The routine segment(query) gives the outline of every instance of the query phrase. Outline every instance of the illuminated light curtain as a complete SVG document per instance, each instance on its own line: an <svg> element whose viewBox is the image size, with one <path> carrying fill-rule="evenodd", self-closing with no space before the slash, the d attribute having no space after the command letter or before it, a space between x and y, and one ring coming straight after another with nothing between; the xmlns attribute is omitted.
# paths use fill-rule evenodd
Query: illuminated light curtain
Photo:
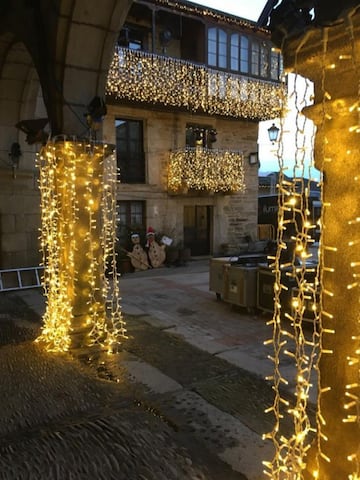
<svg viewBox="0 0 360 480"><path fill-rule="evenodd" d="M43 343L49 351L61 351L98 345L109 353L114 351L121 338L126 332L119 305L119 296L115 257L116 175L114 148L103 144L72 140L68 141L62 137L57 137L42 148L37 160L40 173L39 183L41 198L41 244L44 262L44 290L46 298L46 307L43 330L37 341Z"/></svg>
<svg viewBox="0 0 360 480"><path fill-rule="evenodd" d="M291 54L287 52L289 59L294 57L294 70L315 81L315 104L304 111L306 116L314 120L317 130L314 149L316 165L323 173L321 232L319 255L320 260L313 285L303 282L303 294L297 296L286 329L281 314L283 306L280 292L286 287L281 268L281 255L286 246L282 239L284 228L288 228L295 213L292 206L294 190L293 184L281 174L280 183L278 251L273 261L276 274L275 291L275 314L272 320L273 337L268 343L274 346L273 360L275 367L273 379L275 394L274 404L269 410L276 419L274 430L265 436L272 439L275 447L274 459L265 462L266 474L272 479L296 479L311 478L325 480L341 479L356 480L360 478L360 346L359 288L360 202L359 188L360 130L360 106L359 87L360 83L359 54L360 11L355 8L337 25L307 32L299 47ZM302 313L305 308L305 300L313 301L317 285L320 295L314 316L317 327L303 354L291 352L298 372L295 403L288 406L279 386L287 380L281 375L281 357L287 347L286 341L294 335L297 345L305 344L300 331ZM306 396L309 387L308 370L311 366L317 373L316 421L311 425L305 408ZM289 413L293 418L293 435L284 434L283 426ZM296 327L298 333L288 331L288 324ZM301 364L305 366L306 380L301 374ZM306 239L306 230L302 229L302 238ZM303 392L305 400L299 404ZM289 269L294 270L293 260ZM299 274L304 269L300 264Z"/></svg>
<svg viewBox="0 0 360 480"><path fill-rule="evenodd" d="M264 462L265 474L272 479L301 479L306 465L306 454L309 448L315 427L309 416L309 397L317 367L320 340L317 328L319 324L319 279L320 271L316 264L311 265L311 252L315 241L312 234L316 229L310 209L310 186L305 178L315 181L312 177L313 158L312 150L314 130L310 128L311 133L304 133L309 122L300 112L305 103L310 82L306 82L303 99L295 98L296 116L295 154L292 161L284 160L288 154L283 133L285 120L281 119L280 139L277 153L279 160L278 209L277 254L270 259L275 278L274 287L274 314L268 324L272 329L272 337L264 343L273 348L269 357L274 366L273 375L267 378L273 383L274 395L274 403L266 411L274 417L274 428L263 437L271 440L275 448L275 454L272 460ZM295 381L294 397L290 398L284 393L284 389ZM295 77L293 91L289 91L289 97L297 97L298 82ZM306 321L310 305L311 310L312 324ZM292 377L288 377L289 365L292 365ZM313 331L309 332L309 324Z"/></svg>
<svg viewBox="0 0 360 480"><path fill-rule="evenodd" d="M284 96L284 85L273 82L253 80L242 76L214 70L185 61L129 49L117 47L108 74L106 93L120 99L175 106L184 107L193 112L200 110L210 114L216 114L238 118L257 119L261 120L275 117L279 114L280 104L279 97Z"/></svg>
<svg viewBox="0 0 360 480"><path fill-rule="evenodd" d="M245 178L243 164L243 155L239 152L203 148L197 147L193 148L189 148L176 150L170 153L170 159L168 169L168 190L175 192L185 189L204 190L214 192L241 192L245 191Z"/></svg>

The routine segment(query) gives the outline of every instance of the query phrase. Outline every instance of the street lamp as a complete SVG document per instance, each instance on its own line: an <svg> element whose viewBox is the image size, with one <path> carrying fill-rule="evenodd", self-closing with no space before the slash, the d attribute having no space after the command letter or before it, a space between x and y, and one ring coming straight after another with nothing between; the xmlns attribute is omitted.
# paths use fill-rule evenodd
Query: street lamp
<svg viewBox="0 0 360 480"><path fill-rule="evenodd" d="M273 145L277 140L278 138L279 128L273 123L271 127L269 129L268 127L268 132L269 138Z"/></svg>

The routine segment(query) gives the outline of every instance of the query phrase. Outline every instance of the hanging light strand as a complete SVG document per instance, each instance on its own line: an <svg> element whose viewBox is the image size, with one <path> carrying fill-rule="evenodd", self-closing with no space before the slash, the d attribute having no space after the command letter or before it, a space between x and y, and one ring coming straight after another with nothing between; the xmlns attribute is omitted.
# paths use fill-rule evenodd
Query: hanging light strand
<svg viewBox="0 0 360 480"><path fill-rule="evenodd" d="M76 328L88 330L86 347L97 344L110 353L116 350L115 346L126 331L119 304L119 291L115 249L116 193L116 181L114 148L103 144L65 139L60 142L58 137L42 148L38 160L40 175L41 212L42 217L41 240L45 271L43 284L46 298L46 311L44 317L44 326L37 341L43 342L49 351L67 351L71 346L71 335L75 327L74 304L78 306L86 305L83 324L76 324ZM105 274L105 258L110 264L110 274L114 277L110 280ZM104 175L104 162L106 158L108 171Z"/></svg>
<svg viewBox="0 0 360 480"><path fill-rule="evenodd" d="M243 163L243 153L234 151L210 149L201 147L188 148L171 151L168 169L168 186L169 190L174 192L181 191L185 188L188 189L203 190L215 192L245 192L245 177Z"/></svg>
<svg viewBox="0 0 360 480"><path fill-rule="evenodd" d="M123 99L185 108L192 112L201 111L206 113L246 119L263 120L276 117L280 110L280 100L285 94L285 87L283 83L254 80L248 77L215 70L200 65L196 65L186 61L121 47L116 47L108 75L106 93L116 99Z"/></svg>
<svg viewBox="0 0 360 480"><path fill-rule="evenodd" d="M309 265L310 250L314 241L311 233L315 230L309 203L310 189L304 179L306 154L304 134L307 122L301 114L299 105L303 105L306 101L307 93L306 88L302 99L297 98L297 78L295 74L293 92L288 92L295 97L297 134L295 140L296 151L293 166L285 167L284 157L283 118L281 118L280 140L277 154L280 168L278 190L278 224L277 239L278 249L271 266L275 275L274 292L274 312L272 320L268 323L272 326L272 338L265 343L273 346L273 352L269 357L274 365L274 373L269 379L273 382L274 396L274 404L266 411L274 415L274 426L272 431L263 437L271 439L276 450L272 461L263 462L266 468L264 473L272 479L301 479L306 465L305 458L310 445L310 434L314 429L308 413L309 396L312 385L311 378L317 365L317 352L319 347L316 326L319 317L318 304L318 283L316 266ZM293 379L285 376L282 371L282 358L288 358L295 370L295 383L294 400L284 396L282 387L291 384ZM311 336L305 332L303 326L309 313L309 309L314 328ZM284 428L285 424L293 426L289 432ZM292 175L286 175L288 169Z"/></svg>

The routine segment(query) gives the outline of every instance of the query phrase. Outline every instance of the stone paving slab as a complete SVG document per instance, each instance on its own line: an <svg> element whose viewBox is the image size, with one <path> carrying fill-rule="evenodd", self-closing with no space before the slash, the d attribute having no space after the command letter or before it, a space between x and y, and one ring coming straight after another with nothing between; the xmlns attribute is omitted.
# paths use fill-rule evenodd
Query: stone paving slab
<svg viewBox="0 0 360 480"><path fill-rule="evenodd" d="M126 369L126 361L116 370L116 381L100 380L97 370L82 364L66 354L59 355L49 354L32 341L0 347L0 377L2 381L2 393L0 401L0 478L6 480L99 480L103 479L124 480L224 480L246 480L243 475L232 472L228 465L213 455L203 445L170 422L148 402L144 401L146 391L140 388ZM122 358L132 358L126 352ZM121 353L116 359L120 361Z"/></svg>
<svg viewBox="0 0 360 480"><path fill-rule="evenodd" d="M105 384L116 385L118 397L114 396L97 409L99 415L115 418L120 408L131 412L128 398L137 399L141 411L159 418L161 431L163 421L170 427L171 435L176 432L173 451L185 459L187 466L195 468L185 476L181 472L182 460L174 464L175 471L167 470L168 480L200 478L225 480L240 479L257 480L261 478L261 462L270 453L261 440L261 434L272 427L271 418L264 415L264 408L271 402L272 390L262 377L271 369L271 364L266 358L269 352L262 342L271 336L271 330L266 324L269 314L253 314L217 300L215 294L208 289L208 262L199 261L180 268L167 268L126 275L119 280L123 312L127 320L130 337L123 345L123 349L114 362L98 368L95 375L104 379ZM27 321L21 310L28 304L38 315L44 310L45 302L38 288L32 297L31 291L20 292L18 296L24 303L14 317ZM80 422L85 428L78 431L79 439L87 438L87 420L72 414L70 409L65 425ZM58 420L54 416L54 421L47 419L51 433L50 444L58 438L52 434ZM145 468L144 473L134 479L153 480ZM181 440L189 449L186 454L179 453ZM86 479L103 478L92 471ZM62 478L55 471L48 474L50 478ZM290 378L294 372L292 366L286 366ZM19 328L17 332L9 330L8 336L20 334ZM20 429L24 433L29 426L23 424ZM165 436L157 446L166 445ZM114 455L118 458L121 447ZM53 400L50 394L50 411ZM290 399L294 397L290 387ZM73 446L70 434L69 445ZM28 328L25 322L21 328ZM94 410L84 408L88 413ZM144 448L150 448L146 442Z"/></svg>

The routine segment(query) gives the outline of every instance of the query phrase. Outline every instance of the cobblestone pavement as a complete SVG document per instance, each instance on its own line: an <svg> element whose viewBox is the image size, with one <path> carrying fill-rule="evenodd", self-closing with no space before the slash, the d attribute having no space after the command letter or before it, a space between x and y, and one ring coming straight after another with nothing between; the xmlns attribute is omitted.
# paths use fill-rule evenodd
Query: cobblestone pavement
<svg viewBox="0 0 360 480"><path fill-rule="evenodd" d="M104 479L137 480L154 480L185 479L198 480L245 479L242 475L232 472L229 466L222 462L176 424L168 419L147 400L145 388L129 380L126 369L116 368L116 382L108 380L109 376L103 368L84 365L67 355L49 355L38 345L28 338L37 334L37 325L22 327L8 326L7 330L0 349L0 375L2 388L0 416L0 476L2 480L80 479L93 480ZM1 327L10 321L2 319ZM27 331L26 340L21 336Z"/></svg>
<svg viewBox="0 0 360 480"><path fill-rule="evenodd" d="M198 261L186 267L161 269L126 275L120 280L123 310L128 325L129 339L125 340L118 356L102 358L99 365L85 365L66 355L48 355L33 341L40 326L39 319L44 308L44 300L39 290L2 294L0 306L0 373L2 381L2 396L0 414L0 480L73 479L186 480L190 479L225 480L258 480L263 479L261 461L271 457L271 447L261 441L261 434L271 429L271 420L263 412L272 400L272 390L263 377L267 373L266 354L262 342L268 335L265 318L232 308L227 304L217 301L214 293L208 291L208 262Z"/></svg>

